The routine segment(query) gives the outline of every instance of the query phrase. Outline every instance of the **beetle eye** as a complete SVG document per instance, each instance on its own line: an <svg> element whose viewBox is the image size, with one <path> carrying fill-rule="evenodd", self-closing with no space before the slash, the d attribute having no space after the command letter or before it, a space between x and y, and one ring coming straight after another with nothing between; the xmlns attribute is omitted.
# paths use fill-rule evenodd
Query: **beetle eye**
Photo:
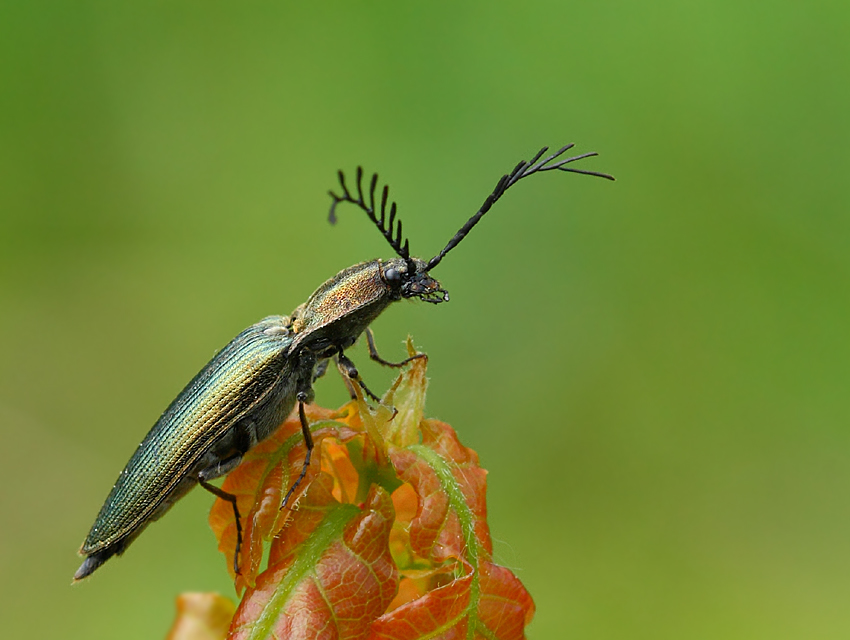
<svg viewBox="0 0 850 640"><path fill-rule="evenodd" d="M384 272L384 276L388 283L393 284L398 284L401 279L400 273L394 268L389 268Z"/></svg>

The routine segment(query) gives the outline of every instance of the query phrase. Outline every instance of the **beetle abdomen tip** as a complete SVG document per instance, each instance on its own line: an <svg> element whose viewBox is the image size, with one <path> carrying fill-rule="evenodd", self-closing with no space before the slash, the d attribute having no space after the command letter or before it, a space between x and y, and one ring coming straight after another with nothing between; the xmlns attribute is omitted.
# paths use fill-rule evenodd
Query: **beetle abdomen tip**
<svg viewBox="0 0 850 640"><path fill-rule="evenodd" d="M79 582L90 575L115 554L121 554L126 546L126 541L120 541L120 542L93 553L87 556L74 575L73 583Z"/></svg>
<svg viewBox="0 0 850 640"><path fill-rule="evenodd" d="M97 553L86 558L78 569L74 575L73 582L75 583L87 577L106 561L108 557L104 557L100 554Z"/></svg>

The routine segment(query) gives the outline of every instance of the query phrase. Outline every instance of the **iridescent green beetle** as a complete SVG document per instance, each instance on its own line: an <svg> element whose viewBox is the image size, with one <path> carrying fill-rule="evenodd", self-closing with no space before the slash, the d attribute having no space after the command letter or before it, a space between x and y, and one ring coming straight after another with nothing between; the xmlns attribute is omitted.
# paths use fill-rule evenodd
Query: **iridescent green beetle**
<svg viewBox="0 0 850 640"><path fill-rule="evenodd" d="M209 483L234 469L248 450L270 435L297 405L307 450L301 473L283 499L282 509L304 477L310 463L313 443L303 406L314 398L312 385L332 360L373 399L378 400L363 382L354 364L344 353L365 331L372 360L395 368L407 362L392 363L379 357L369 326L390 304L403 298L417 298L434 304L449 300L448 292L429 274L510 187L523 178L539 172L558 170L613 179L610 175L566 166L595 152L558 160L572 145L544 158L545 147L530 162L520 162L511 173L504 175L482 205L438 254L426 262L410 256L393 201L387 218L388 187L383 187L378 218L375 196L378 176L373 174L366 199L362 185L363 169L356 169L357 198L349 192L343 172L338 172L343 195L330 194L333 199L329 220L334 223L336 205L347 201L363 209L399 257L389 260L372 260L345 269L322 285L290 316L270 316L240 333L203 368L168 407L134 453L109 494L79 553L86 558L75 574L74 581L87 577L113 555L120 555L149 523L161 516L179 499L197 484L232 504L237 526L237 546L233 567L238 574L237 560L241 543L241 524L235 496Z"/></svg>

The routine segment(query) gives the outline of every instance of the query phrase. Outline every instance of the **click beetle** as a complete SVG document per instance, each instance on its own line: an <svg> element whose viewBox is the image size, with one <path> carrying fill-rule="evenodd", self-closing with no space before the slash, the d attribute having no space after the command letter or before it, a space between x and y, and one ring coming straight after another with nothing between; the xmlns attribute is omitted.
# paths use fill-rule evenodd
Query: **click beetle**
<svg viewBox="0 0 850 640"><path fill-rule="evenodd" d="M159 518L181 497L197 484L233 505L238 539L233 569L237 572L242 533L236 497L209 483L234 469L247 451L271 434L297 406L307 451L300 474L283 498L282 509L308 471L313 444L303 405L313 400L313 382L324 373L331 359L374 400L379 400L362 381L355 365L344 353L365 332L371 358L385 366L399 367L411 359L394 364L379 357L369 326L393 301L415 298L436 304L449 300L448 292L430 274L512 185L533 174L556 170L613 179L611 175L567 166L596 153L561 158L572 144L544 158L547 148L501 177L478 211L464 224L439 253L427 261L411 257L394 201L387 212L388 187L384 185L379 204L375 200L378 174L372 176L368 192L364 193L361 167L356 170L356 196L349 191L343 171L338 172L342 194L330 193L333 201L328 219L334 224L336 206L342 202L352 203L364 211L398 256L390 260L370 260L345 269L319 287L291 316L271 316L244 330L223 348L186 386L153 426L117 479L79 552L85 558L74 577L75 582L88 576L114 555L120 555L149 523Z"/></svg>

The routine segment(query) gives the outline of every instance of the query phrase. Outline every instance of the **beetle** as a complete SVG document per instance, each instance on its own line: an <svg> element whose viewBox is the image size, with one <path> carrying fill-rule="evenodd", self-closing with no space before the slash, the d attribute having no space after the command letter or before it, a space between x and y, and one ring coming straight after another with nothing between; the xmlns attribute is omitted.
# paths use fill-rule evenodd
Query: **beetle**
<svg viewBox="0 0 850 640"><path fill-rule="evenodd" d="M435 304L450 300L448 293L430 274L513 184L533 174L556 170L613 179L611 175L572 167L571 163L597 154L592 152L562 159L571 144L544 158L546 146L529 161L517 164L513 171L501 177L478 211L458 231L440 252L427 261L411 257L394 201L387 217L388 186L383 186L379 210L375 199L378 176L373 174L366 197L363 188L363 171L359 166L356 173L356 197L349 190L342 170L338 174L342 194L329 192L332 198L329 221L336 223L335 209L343 201L363 209L396 253L396 259L366 261L343 270L322 285L289 316L270 316L243 331L212 358L168 407L138 447L116 481L79 552L85 559L73 577L75 582L90 575L112 556L122 554L149 523L159 518L196 484L232 504L238 533L234 569L239 574L238 557L243 535L235 496L210 483L237 467L245 453L272 433L297 406L307 450L301 472L283 499L281 510L306 475L314 446L303 406L314 399L313 382L324 373L331 360L373 400L379 400L364 383L355 365L344 353L365 332L370 357L384 366L399 367L413 358L395 363L379 357L369 325L394 301L416 298Z"/></svg>

